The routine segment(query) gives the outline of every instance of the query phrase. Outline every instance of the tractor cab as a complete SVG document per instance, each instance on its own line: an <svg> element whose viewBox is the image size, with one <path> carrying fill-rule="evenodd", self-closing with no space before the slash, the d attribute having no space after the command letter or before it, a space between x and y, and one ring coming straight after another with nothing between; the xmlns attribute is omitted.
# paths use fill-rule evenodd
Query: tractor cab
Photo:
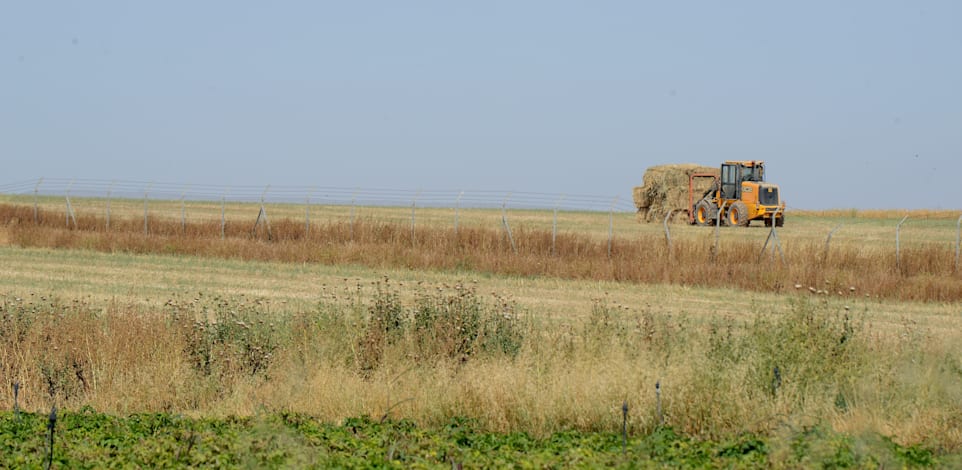
<svg viewBox="0 0 962 470"><path fill-rule="evenodd" d="M742 198L742 182L752 182L759 183L764 182L764 162L760 161L725 161L721 167L721 183L722 199L733 200Z"/></svg>

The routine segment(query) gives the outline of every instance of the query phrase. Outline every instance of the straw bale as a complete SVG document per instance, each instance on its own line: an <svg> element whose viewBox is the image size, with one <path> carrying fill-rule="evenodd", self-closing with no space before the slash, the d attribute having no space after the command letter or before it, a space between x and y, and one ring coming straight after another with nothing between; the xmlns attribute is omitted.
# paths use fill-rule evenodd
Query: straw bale
<svg viewBox="0 0 962 470"><path fill-rule="evenodd" d="M697 173L706 173L718 176L720 170L716 167L708 167L695 164L671 164L650 167L646 171L643 178L643 186L633 188L633 198L638 211L638 217L640 221L649 222L661 221L670 209L679 214L674 220L687 220L689 198L688 191L689 175ZM712 180L708 178L700 178L695 180L694 191L696 200L709 188Z"/></svg>

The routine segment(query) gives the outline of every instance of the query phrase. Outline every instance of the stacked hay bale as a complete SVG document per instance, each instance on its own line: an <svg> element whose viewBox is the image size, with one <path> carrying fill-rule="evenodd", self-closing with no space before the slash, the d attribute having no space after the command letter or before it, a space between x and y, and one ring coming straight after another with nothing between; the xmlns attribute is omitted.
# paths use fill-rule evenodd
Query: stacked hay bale
<svg viewBox="0 0 962 470"><path fill-rule="evenodd" d="M673 211L678 216L673 216L673 220L686 220L689 208L689 199L688 188L690 175L697 173L705 173L719 176L719 169L715 167L708 167L695 164L673 164L650 167L646 171L643 178L643 186L635 187L633 191L633 198L638 211L638 217L640 221L649 222L659 222L663 220L669 210ZM704 192L708 190L712 182L711 178L697 178L694 182L694 195L695 200L699 199Z"/></svg>

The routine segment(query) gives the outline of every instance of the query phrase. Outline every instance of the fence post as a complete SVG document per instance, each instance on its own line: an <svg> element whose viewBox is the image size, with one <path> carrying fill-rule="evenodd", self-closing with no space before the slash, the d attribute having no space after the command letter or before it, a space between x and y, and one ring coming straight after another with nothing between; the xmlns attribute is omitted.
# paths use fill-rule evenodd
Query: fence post
<svg viewBox="0 0 962 470"><path fill-rule="evenodd" d="M897 269L901 274L900 249L900 229L902 225L908 217L906 214L897 225L896 230L896 265Z"/></svg>
<svg viewBox="0 0 962 470"><path fill-rule="evenodd" d="M20 385L19 381L15 381L13 384L14 398L14 408L15 420L19 425L20 419L20 414L18 398Z"/></svg>
<svg viewBox="0 0 962 470"><path fill-rule="evenodd" d="M512 193L508 193L502 204L502 222L510 241L513 253L517 254L517 250L516 246L506 215L506 205Z"/></svg>
<svg viewBox="0 0 962 470"><path fill-rule="evenodd" d="M663 224L665 232L668 254L668 258L671 259L672 246L672 242L670 232L668 225L668 221L673 213L673 210L669 209L664 219Z"/></svg>
<svg viewBox="0 0 962 470"><path fill-rule="evenodd" d="M783 251L776 231L777 223L776 225L777 216L782 209L778 207L772 217L771 230L759 254L758 259L760 262L761 257L765 252L770 241L772 244L772 255L771 253L772 263L774 263L776 248L783 264L785 261Z"/></svg>
<svg viewBox="0 0 962 470"><path fill-rule="evenodd" d="M148 193L150 189L153 185L152 181L144 190L144 234L147 235L148 233Z"/></svg>
<svg viewBox="0 0 962 470"><path fill-rule="evenodd" d="M723 201L716 215L716 223L715 232L714 243L711 255L712 262L716 261L718 250L720 233L720 226L724 209L726 203L727 202Z"/></svg>
<svg viewBox="0 0 962 470"><path fill-rule="evenodd" d="M455 213L454 224L454 228L455 236L459 235L458 234L459 224L459 213L461 205L461 200L464 194L463 189L459 194L456 200Z"/></svg>
<svg viewBox="0 0 962 470"><path fill-rule="evenodd" d="M563 193L558 199L555 204L553 213L552 236L552 256L556 255L556 244L558 213L560 205L565 197Z"/></svg>
<svg viewBox="0 0 962 470"><path fill-rule="evenodd" d="M784 209L778 208L773 216L772 221L771 234L774 242L773 243L772 261L774 264L775 254L775 249L777 248L780 259L783 264L785 263L784 255L780 240L777 233L777 226L776 219L779 212L783 212Z"/></svg>
<svg viewBox="0 0 962 470"><path fill-rule="evenodd" d="M252 237L256 235L256 231L259 225L263 222L266 227L268 235L268 240L273 240L272 228L266 211L265 204L266 193L269 191L270 185L267 185L261 196L260 203L260 208L254 225L251 232Z"/></svg>
<svg viewBox="0 0 962 470"><path fill-rule="evenodd" d="M225 237L225 232L226 220L225 213L226 197L229 192L229 187L222 196L221 213L221 239L223 240Z"/></svg>
<svg viewBox="0 0 962 470"><path fill-rule="evenodd" d="M613 212L619 198L618 196L615 196L609 211L609 221L608 242L608 246L607 255L610 260L612 252L613 228Z"/></svg>
<svg viewBox="0 0 962 470"><path fill-rule="evenodd" d="M623 421L622 426L622 435L623 439L622 444L622 449L623 457L626 453L627 441L627 423L628 407L627 398L623 401L622 408Z"/></svg>
<svg viewBox="0 0 962 470"><path fill-rule="evenodd" d="M110 227L111 207L112 190L116 181L111 181L110 185L107 192L106 211L105 231L109 231Z"/></svg>
<svg viewBox="0 0 962 470"><path fill-rule="evenodd" d="M70 183L69 182L65 194L65 198L66 202L65 209L65 228L69 228L70 205L69 194L73 183L72 179Z"/></svg>
<svg viewBox="0 0 962 470"><path fill-rule="evenodd" d="M412 247L415 247L416 243L415 222L416 202L422 191L419 189L412 200L411 213L411 233Z"/></svg>
<svg viewBox="0 0 962 470"><path fill-rule="evenodd" d="M352 195L351 203L350 220L350 231L351 241L354 241L355 235L355 214L356 198L359 188L357 188Z"/></svg>
<svg viewBox="0 0 962 470"><path fill-rule="evenodd" d="M960 243L962 243L962 216L960 216L957 222L957 238L955 248L955 258L954 271L958 273L958 269L960 257Z"/></svg>
<svg viewBox="0 0 962 470"><path fill-rule="evenodd" d="M71 219L73 220L75 230L77 227L77 223L75 215L69 196L70 191L74 182L75 181L71 180L66 190L65 195L66 204L65 217L65 224L67 228L69 228Z"/></svg>
<svg viewBox="0 0 962 470"><path fill-rule="evenodd" d="M182 231L183 235L186 235L186 214L185 199L187 188L186 186L182 193L181 199L181 203L182 227Z"/></svg>
<svg viewBox="0 0 962 470"><path fill-rule="evenodd" d="M35 224L39 224L38 196L39 188L43 181L43 177L41 177L35 186L34 193L34 220Z"/></svg>
<svg viewBox="0 0 962 470"><path fill-rule="evenodd" d="M656 382L655 388L656 392L656 413L659 424L659 426L664 426L664 423L661 400L661 393L660 380Z"/></svg>
<svg viewBox="0 0 962 470"><path fill-rule="evenodd" d="M830 231L826 239L823 256L823 264L827 263L829 252L830 242L834 234L843 224L840 223Z"/></svg>
<svg viewBox="0 0 962 470"><path fill-rule="evenodd" d="M49 442L49 453L46 468L48 470L52 469L52 465L54 454L54 437L57 418L57 410L56 405L54 405L49 416L48 420Z"/></svg>
<svg viewBox="0 0 962 470"><path fill-rule="evenodd" d="M305 202L305 240L307 240L309 236L310 226L310 201L313 190L309 190L306 197Z"/></svg>

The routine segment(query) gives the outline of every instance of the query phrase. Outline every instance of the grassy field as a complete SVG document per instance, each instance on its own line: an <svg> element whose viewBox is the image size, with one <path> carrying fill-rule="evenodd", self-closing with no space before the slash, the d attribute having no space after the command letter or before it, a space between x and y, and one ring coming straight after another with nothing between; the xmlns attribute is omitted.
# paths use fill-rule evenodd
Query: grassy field
<svg viewBox="0 0 962 470"><path fill-rule="evenodd" d="M902 242L910 247L933 243L944 244L950 251L956 240L959 211L939 210L887 211L850 209L826 211L790 211L782 234L783 242L800 244L815 243L823 244L830 231L841 223L841 227L833 237L833 246L857 245L867 248L883 247L894 251L895 226L903 216L910 216L903 227ZM615 212L610 220L607 212L567 211L558 211L557 222L558 232L584 235L600 240L608 240L610 222L615 236L630 238L651 235L664 236L663 226L659 223L639 224L634 213ZM221 222L222 208L220 201L187 201L153 200L148 202L148 219L180 221L183 216L189 222ZM326 205L321 201L308 207L302 204L265 204L267 211L272 220L288 219L303 224L308 213L313 224L351 223L353 207L345 205ZM358 221L411 225L411 207L378 207L358 206L353 208L353 219ZM511 226L531 230L551 231L555 219L551 210L522 210L509 208L507 212ZM457 213L459 226L469 227L502 228L502 210L462 208ZM418 208L415 212L415 225L436 229L454 228L455 208ZM250 229L256 220L260 207L260 203L241 203L228 201L223 205L224 217L228 223ZM143 200L113 199L110 204L112 217L139 221L142 229L144 209ZM72 198L72 206L78 217L97 217L103 225L107 206L106 199L88 198ZM65 198L44 196L38 199L37 209L49 212L54 223L64 222ZM723 230L720 235L722 241L748 238L764 241L769 231L759 225L748 230ZM680 239L703 238L707 229L674 223L670 227ZM31 196L0 195L0 203L30 207L30 216L35 202Z"/></svg>
<svg viewBox="0 0 962 470"><path fill-rule="evenodd" d="M763 288L747 288L736 282L694 283L670 276L571 275L559 266L581 263L598 272L614 272L606 255L607 215L566 213L570 227L583 227L585 233L566 233L555 272L543 266L544 232L530 227L551 226L551 213L510 213L523 251L510 265L422 263L410 261L445 246L443 217L423 219L423 245L411 244L403 222L378 222L387 215L372 215L355 227L372 242L316 242L333 252L361 253L373 249L380 262L361 256L318 260L293 256L307 240L252 237L241 222L250 206L236 207L236 230L220 241L219 222L192 222L188 234L143 233L132 208L114 215L112 232L85 227L105 221L82 213L79 231L47 225L32 227L22 209L9 210L0 233L0 383L21 382L20 406L39 413L54 403L71 413L86 406L112 417L144 412L201 419L293 413L336 426L355 418L408 420L427 430L442 429L454 420L469 419L480 433L524 433L536 440L574 431L617 443L623 402L629 405L630 450L652 455L644 441L668 428L680 434L694 454L703 442L713 456L748 432L767 449L740 463L710 459L689 465L809 466L792 447L800 436L824 435L836 451L840 441L860 466L895 461L909 449L923 449L944 464L962 449L962 327L957 296L960 280L941 259L953 251L955 218L946 213L915 213L902 231L907 252L927 261L900 273L885 268L885 278L913 286L894 295L870 284L881 278L860 271L893 261L884 256L900 214L798 214L781 234L789 263L803 263L807 249L819 249L826 233L842 220L828 265L812 265L806 278L788 268ZM638 224L626 214L615 242L615 253L631 253L649 266L696 265L695 259L710 254L711 231L673 224L677 252L665 259L661 228ZM723 244L754 248L746 259L720 251L719 264L735 261L742 273L760 269L754 257L767 229L721 230ZM460 254L487 249L500 258L513 258L498 229L484 229L467 217L462 228L472 242ZM179 206L170 220L153 214L154 231L178 231ZM324 223L319 207L312 231L344 230L345 222ZM275 231L304 227L274 214ZM607 443L607 457L590 462L622 465ZM655 248L649 259L631 251L646 242ZM369 215L405 210L362 207ZM478 211L479 217L500 219L500 211ZM394 233L383 242L372 235L379 230ZM12 396L3 395L0 405L12 409ZM534 461L552 465L578 464L570 461ZM536 246L524 236L542 237ZM528 443L534 455L541 444Z"/></svg>
<svg viewBox="0 0 962 470"><path fill-rule="evenodd" d="M818 215L800 216L797 225L780 231L781 252L761 253L769 231L762 227L718 230L717 246L714 230L680 224L674 225L670 249L661 228L635 223L634 233L618 233L609 240L588 232L564 231L555 238L552 231L529 227L528 218L546 217L546 213L518 213L510 238L504 229L464 224L459 228L425 225L412 229L409 223L391 222L388 217L351 221L314 222L307 228L302 221L274 218L270 229L234 221L223 226L216 220L183 222L177 219L149 218L146 235L142 218L116 213L108 230L103 216L79 214L76 226L63 227L64 213L39 211L37 223L31 206L0 204L0 226L8 243L23 247L80 248L109 252L158 253L334 265L362 265L379 268L402 267L434 271L456 271L518 276L601 281L621 281L642 284L664 283L705 287L729 287L762 292L786 292L803 288L837 297L858 294L899 300L962 301L962 273L957 267L955 241L949 242L952 220L941 214L919 213L912 230L905 229L901 235L901 252L897 256L892 229L884 219L854 219L838 231L827 251L820 231L837 222ZM572 214L585 219L599 214ZM887 230L893 240L887 242L882 235Z"/></svg>

